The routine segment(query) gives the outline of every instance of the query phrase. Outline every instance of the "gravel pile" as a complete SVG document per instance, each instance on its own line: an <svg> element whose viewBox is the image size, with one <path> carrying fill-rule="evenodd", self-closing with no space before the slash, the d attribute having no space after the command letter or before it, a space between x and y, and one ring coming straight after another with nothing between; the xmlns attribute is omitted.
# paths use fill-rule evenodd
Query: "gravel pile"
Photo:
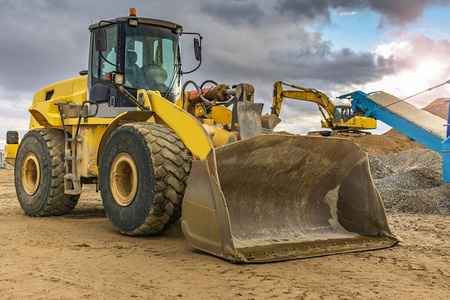
<svg viewBox="0 0 450 300"><path fill-rule="evenodd" d="M386 173L381 173L375 181L378 188L385 188L411 190L428 189L438 187L442 184L442 162L441 155L430 149L413 149L411 150L405 151L381 157L378 158L379 162L384 168L390 170Z"/></svg>
<svg viewBox="0 0 450 300"><path fill-rule="evenodd" d="M446 214L450 214L450 184L443 183L442 174L442 160L441 155L432 150L417 148L389 155L376 157L366 150L369 157L370 165L372 176L387 209L413 213Z"/></svg>

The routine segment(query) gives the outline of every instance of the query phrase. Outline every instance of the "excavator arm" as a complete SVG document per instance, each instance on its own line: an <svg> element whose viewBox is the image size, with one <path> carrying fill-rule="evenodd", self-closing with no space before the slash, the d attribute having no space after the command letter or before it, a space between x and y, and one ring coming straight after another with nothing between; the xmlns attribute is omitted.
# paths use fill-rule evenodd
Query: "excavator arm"
<svg viewBox="0 0 450 300"><path fill-rule="evenodd" d="M321 92L314 89L311 89L284 83L279 81L274 84L273 99L273 105L271 109L272 114L279 116L281 108L284 98L287 98L305 101L313 102L317 104L329 128L333 127L333 118L335 109L335 105L328 96ZM283 90L283 85L285 85L293 88L296 90Z"/></svg>

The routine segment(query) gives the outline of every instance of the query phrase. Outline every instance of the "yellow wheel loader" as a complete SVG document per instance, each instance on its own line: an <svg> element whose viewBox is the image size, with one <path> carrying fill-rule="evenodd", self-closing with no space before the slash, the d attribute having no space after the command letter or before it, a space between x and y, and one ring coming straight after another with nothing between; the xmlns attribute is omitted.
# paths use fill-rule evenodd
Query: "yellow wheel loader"
<svg viewBox="0 0 450 300"><path fill-rule="evenodd" d="M350 104L346 105L335 105L329 97L323 93L317 90L284 83L279 81L274 84L272 114L279 116L281 108L284 98L288 98L316 103L323 117L321 124L321 128L327 128L332 130L326 130L309 132L308 134L319 134L323 136L358 136L369 135L372 133L362 130L372 129L376 129L377 125L376 119L369 117L365 117L363 112L353 111ZM292 90L283 90L283 85L293 88Z"/></svg>
<svg viewBox="0 0 450 300"><path fill-rule="evenodd" d="M15 164L15 183L18 200L25 213L31 216L50 216L70 213L76 205L85 184L96 184L99 188L106 215L117 230L126 235L146 235L159 234L180 218L183 233L193 247L234 262L266 262L390 247L399 241L389 230L383 205L370 175L367 156L351 141L338 139L331 141L322 138L262 133L270 131L270 116L261 116L263 104L253 103L254 88L245 82L231 87L208 80L200 85L188 80L181 86L180 37L185 34L180 25L166 21L137 17L132 9L130 15L90 25L91 38L88 71L80 71L80 76L44 87L35 94L30 111L30 128L19 144L14 132L9 132L7 148L8 162ZM194 39L195 56L201 64L201 36ZM185 89L188 85L194 85L192 92Z"/></svg>

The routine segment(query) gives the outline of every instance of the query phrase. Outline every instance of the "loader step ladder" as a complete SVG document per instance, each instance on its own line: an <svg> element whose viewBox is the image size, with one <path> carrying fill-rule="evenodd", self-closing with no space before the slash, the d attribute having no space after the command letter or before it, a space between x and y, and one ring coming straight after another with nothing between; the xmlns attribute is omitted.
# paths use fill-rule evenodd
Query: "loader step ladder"
<svg viewBox="0 0 450 300"><path fill-rule="evenodd" d="M77 155L78 143L82 142L82 138L78 136L81 117L86 116L87 106L68 102L57 103L63 128L65 138L64 161L65 168L64 185L64 193L70 195L79 195L82 191L80 176L77 171L78 164L82 158ZM78 121L74 137L70 137L66 127L67 126L66 121L69 118L74 118L78 116Z"/></svg>
<svg viewBox="0 0 450 300"><path fill-rule="evenodd" d="M65 161L65 170L66 172L64 178L64 190L65 194L73 195L77 195L81 194L82 190L81 185L81 177L77 174L77 170L78 162L81 161L81 157L76 156L78 145L78 143L82 141L82 139L78 137L77 139L71 138L67 138L67 134L66 132L65 143L65 155L64 159ZM72 149L74 149L75 157L72 153ZM73 168L75 170L73 174L72 172Z"/></svg>

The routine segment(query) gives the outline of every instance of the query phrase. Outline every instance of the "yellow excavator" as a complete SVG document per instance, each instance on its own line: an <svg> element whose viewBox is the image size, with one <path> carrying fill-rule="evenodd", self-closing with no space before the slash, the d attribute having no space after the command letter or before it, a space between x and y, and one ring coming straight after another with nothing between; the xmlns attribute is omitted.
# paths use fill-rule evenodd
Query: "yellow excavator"
<svg viewBox="0 0 450 300"><path fill-rule="evenodd" d="M171 22L137 16L133 8L129 16L96 23L90 26L91 38L88 71L80 71L80 76L46 86L36 93L29 111L31 115L29 131L19 140L16 132L8 132L6 150L8 162L15 164L14 177L17 197L24 212L31 216L52 216L70 213L75 208L85 184L97 184L107 217L119 232L133 236L161 234L181 217L181 226L185 236L193 247L234 262L267 262L389 247L398 243L398 238L390 232L382 202L370 175L367 155L349 140L262 133L270 130L267 120L271 116L261 116L263 104L253 102L254 87L244 82L231 87L208 80L199 86L190 80L181 85L181 75L188 73L181 70L180 40L185 34L181 26ZM201 64L201 35L193 39L196 60ZM192 92L185 89L188 85L194 85Z"/></svg>
<svg viewBox="0 0 450 300"><path fill-rule="evenodd" d="M288 98L316 103L323 117L321 123L321 127L330 129L332 131L328 130L308 132L308 134L319 134L323 136L356 136L369 135L372 133L361 130L376 129L377 125L376 119L369 117L365 117L363 112L353 111L350 104L346 105L335 105L329 97L323 93L317 90L298 86L277 81L274 85L273 96L273 105L271 110L272 114L279 116L281 108L284 98ZM283 90L283 85L293 88L293 90Z"/></svg>

